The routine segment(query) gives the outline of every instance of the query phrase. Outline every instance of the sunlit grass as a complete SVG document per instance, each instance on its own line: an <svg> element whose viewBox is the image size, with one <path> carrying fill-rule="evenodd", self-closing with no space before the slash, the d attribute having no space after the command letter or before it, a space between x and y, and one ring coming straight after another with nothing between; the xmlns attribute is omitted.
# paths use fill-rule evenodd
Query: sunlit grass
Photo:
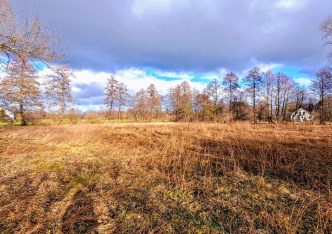
<svg viewBox="0 0 332 234"><path fill-rule="evenodd" d="M325 126L290 124L281 125L219 124L131 124L92 124L18 127L1 127L0 132L0 183L0 231L9 233L46 232L65 232L84 233L96 230L101 233L140 233L144 232L245 233L255 232L268 233L329 233L332 229L331 181L332 161L332 129L330 125Z"/></svg>

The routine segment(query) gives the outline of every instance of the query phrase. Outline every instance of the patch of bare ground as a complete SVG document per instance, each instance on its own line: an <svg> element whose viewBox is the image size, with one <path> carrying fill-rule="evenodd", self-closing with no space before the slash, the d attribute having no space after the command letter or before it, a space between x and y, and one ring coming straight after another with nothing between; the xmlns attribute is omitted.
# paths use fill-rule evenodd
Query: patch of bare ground
<svg viewBox="0 0 332 234"><path fill-rule="evenodd" d="M84 125L13 127L0 128L0 233L7 233L206 233L332 233L332 202L331 185L332 163L332 126L299 125L287 124L283 125L217 124L139 124L111 125Z"/></svg>

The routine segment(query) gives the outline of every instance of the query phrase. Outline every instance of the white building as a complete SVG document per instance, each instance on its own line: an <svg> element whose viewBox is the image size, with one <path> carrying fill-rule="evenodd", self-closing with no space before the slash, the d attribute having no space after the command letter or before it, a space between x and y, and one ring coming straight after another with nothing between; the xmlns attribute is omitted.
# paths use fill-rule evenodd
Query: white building
<svg viewBox="0 0 332 234"><path fill-rule="evenodd" d="M299 108L299 109L292 113L291 116L291 120L294 122L302 122L309 121L313 120L313 118L312 114L308 111L302 108Z"/></svg>

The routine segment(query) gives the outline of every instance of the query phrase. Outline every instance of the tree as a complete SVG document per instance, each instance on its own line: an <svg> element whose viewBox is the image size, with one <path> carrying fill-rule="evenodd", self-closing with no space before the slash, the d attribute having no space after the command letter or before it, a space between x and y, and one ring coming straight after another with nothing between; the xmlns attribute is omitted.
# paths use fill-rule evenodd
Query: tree
<svg viewBox="0 0 332 234"><path fill-rule="evenodd" d="M282 91L281 104L282 102L281 111L284 122L287 118L287 115L288 105L290 93L294 85L294 83L292 79L290 77L286 76L285 77L284 81L283 79Z"/></svg>
<svg viewBox="0 0 332 234"><path fill-rule="evenodd" d="M25 127L28 123L28 118L27 113L33 111L37 108L43 106L40 97L40 83L38 82L38 78L36 70L33 67L28 61L27 59L21 58L16 58L14 63L10 65L7 76L1 81L0 86L0 93L5 103L13 108L18 109L19 114L21 118L21 125Z"/></svg>
<svg viewBox="0 0 332 234"><path fill-rule="evenodd" d="M112 114L113 108L115 106L116 102L118 99L119 86L119 82L115 79L114 75L110 75L112 76L107 80L107 85L105 89L105 98L104 102L107 107L109 108L110 116L111 118Z"/></svg>
<svg viewBox="0 0 332 234"><path fill-rule="evenodd" d="M128 94L128 90L127 86L123 83L119 83L118 88L118 90L116 98L118 106L118 118L120 121L121 117L121 113L122 107L126 105Z"/></svg>
<svg viewBox="0 0 332 234"><path fill-rule="evenodd" d="M323 36L326 41L326 45L332 45L332 17L330 17L322 24L321 28L323 32ZM332 53L330 53L330 57L332 60Z"/></svg>
<svg viewBox="0 0 332 234"><path fill-rule="evenodd" d="M50 33L46 30L41 21L41 20L31 17L24 20L18 20L6 0L0 0L0 55L7 56L8 62L14 58L19 57L23 59L35 59L45 61L53 61L60 57L53 50L55 46L56 42L54 35L50 35Z"/></svg>
<svg viewBox="0 0 332 234"><path fill-rule="evenodd" d="M72 106L69 110L68 113L68 117L69 121L73 124L77 124L77 122L80 117L79 111L77 107L76 106Z"/></svg>
<svg viewBox="0 0 332 234"><path fill-rule="evenodd" d="M176 121L185 120L187 120L191 112L192 104L192 95L190 86L188 82L186 81L185 81L180 84L175 87L176 88L171 88L168 93L168 99L174 114L175 114Z"/></svg>
<svg viewBox="0 0 332 234"><path fill-rule="evenodd" d="M273 94L275 82L275 76L272 70L269 70L263 73L263 80L265 88L265 96L266 102L268 106L269 112L269 119L270 123L272 121L273 111Z"/></svg>
<svg viewBox="0 0 332 234"><path fill-rule="evenodd" d="M222 102L221 99L222 91L222 87L220 83L219 83L217 79L213 79L207 86L204 91L204 92L209 98L212 102L212 104L210 101L209 109L210 107L209 113L210 111L213 116L213 117L217 117L222 111L222 107L221 106Z"/></svg>
<svg viewBox="0 0 332 234"><path fill-rule="evenodd" d="M169 103L170 110L175 114L175 120L177 121L181 119L182 117L182 110L180 102L181 98L181 90L180 85L177 85L177 86L168 90L168 95L167 95Z"/></svg>
<svg viewBox="0 0 332 234"><path fill-rule="evenodd" d="M146 91L147 95L147 105L149 109L150 115L157 117L158 113L161 112L161 97L156 89L155 85L153 84L149 85L149 86Z"/></svg>
<svg viewBox="0 0 332 234"><path fill-rule="evenodd" d="M235 95L236 92L239 87L239 79L237 75L233 72L229 72L231 73L227 73L225 77L224 76L223 81L222 83L228 96L229 108L230 113L232 110L232 105L234 101Z"/></svg>
<svg viewBox="0 0 332 234"><path fill-rule="evenodd" d="M210 98L208 94L204 93L200 93L198 90L194 90L193 93L193 109L195 113L197 118L201 121L209 120L213 120L214 115L213 111L214 103Z"/></svg>
<svg viewBox="0 0 332 234"><path fill-rule="evenodd" d="M148 99L146 91L144 89L140 89L136 94L133 99L133 111L136 121L138 120L138 117L146 119L145 118L149 108L148 103Z"/></svg>
<svg viewBox="0 0 332 234"><path fill-rule="evenodd" d="M205 92L212 100L214 105L217 106L219 101L220 101L221 93L221 85L218 81L217 79L214 79L210 81L205 90Z"/></svg>
<svg viewBox="0 0 332 234"><path fill-rule="evenodd" d="M316 76L312 78L311 83L311 88L314 92L318 94L319 98L320 112L320 123L323 124L325 123L325 117L324 100L327 95L332 93L332 75L331 70L327 67L325 67L320 70L316 75Z"/></svg>
<svg viewBox="0 0 332 234"><path fill-rule="evenodd" d="M66 65L55 66L52 70L53 70L53 74L47 76L45 83L45 95L48 100L51 107L60 107L60 116L61 114L60 122L63 122L64 115L67 109L67 104L72 101L72 95L71 91L72 89L71 84L71 80L74 76L73 71Z"/></svg>
<svg viewBox="0 0 332 234"><path fill-rule="evenodd" d="M303 107L304 104L307 96L307 91L305 87L301 86L297 83L295 83L294 86L293 98L295 103L295 108L296 110L302 107Z"/></svg>
<svg viewBox="0 0 332 234"><path fill-rule="evenodd" d="M248 105L245 100L246 100L245 95L245 91L240 91L236 97L235 98L233 104L232 113L233 119L237 121L237 120L241 121L249 119L248 118L248 112L247 114Z"/></svg>
<svg viewBox="0 0 332 234"><path fill-rule="evenodd" d="M286 101L288 101L289 92L291 87L291 78L289 77L285 74L281 72L280 72L276 75L275 80L275 85L274 83L275 89L275 113L277 122L280 121L280 117L283 116L285 119L285 111L286 111L285 107L287 106Z"/></svg>
<svg viewBox="0 0 332 234"><path fill-rule="evenodd" d="M259 67L254 67L249 71L247 75L244 79L245 84L248 86L247 90L251 95L252 103L252 107L253 113L254 123L257 123L256 114L256 105L258 96L258 92L260 89L263 83L263 79L262 74Z"/></svg>

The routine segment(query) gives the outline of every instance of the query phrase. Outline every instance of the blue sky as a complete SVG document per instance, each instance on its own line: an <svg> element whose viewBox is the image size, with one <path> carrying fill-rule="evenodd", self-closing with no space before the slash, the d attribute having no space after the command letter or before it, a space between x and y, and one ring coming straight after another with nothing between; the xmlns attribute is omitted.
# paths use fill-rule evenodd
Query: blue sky
<svg viewBox="0 0 332 234"><path fill-rule="evenodd" d="M202 89L211 79L221 77L228 71L236 72L242 78L252 66L259 66L263 69L271 69L284 72L303 85L307 85L310 79L320 67L326 65L329 48L324 47L320 26L325 19L332 14L332 0L172 0L63 0L8 0L18 15L36 15L43 20L46 26L61 38L61 47L66 51L66 62L75 70L74 91L77 104L84 110L98 108L102 104L104 87L110 74L116 74L117 78L127 84L132 93L153 83L161 93L166 93L169 88L185 80L194 88Z"/></svg>

